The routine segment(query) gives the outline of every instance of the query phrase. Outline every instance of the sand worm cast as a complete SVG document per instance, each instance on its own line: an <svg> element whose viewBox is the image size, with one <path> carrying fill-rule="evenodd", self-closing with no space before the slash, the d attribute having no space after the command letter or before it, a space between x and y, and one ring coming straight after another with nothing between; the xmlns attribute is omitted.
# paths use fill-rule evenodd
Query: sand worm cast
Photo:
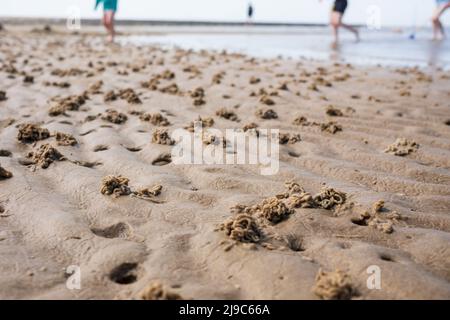
<svg viewBox="0 0 450 320"><path fill-rule="evenodd" d="M261 167L260 172L263 175L273 175L278 173L279 169L279 140L280 134L278 129L258 129L259 136L247 133L242 130L230 129L225 129L225 137L221 130L210 128L206 129L208 135L214 136L216 140L226 141L226 148L223 148L221 144L210 143L205 145L204 138L203 121L194 121L194 134L192 135L190 131L183 129L174 130L171 136L175 144L172 150L172 162L177 165L184 165L188 164L201 165L258 165Z"/></svg>

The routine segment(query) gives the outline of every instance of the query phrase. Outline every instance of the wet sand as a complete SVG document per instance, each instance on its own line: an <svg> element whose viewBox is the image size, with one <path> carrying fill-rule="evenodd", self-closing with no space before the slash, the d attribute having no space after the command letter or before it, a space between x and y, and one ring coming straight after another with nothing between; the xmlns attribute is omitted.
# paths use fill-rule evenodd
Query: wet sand
<svg viewBox="0 0 450 320"><path fill-rule="evenodd" d="M0 31L0 256L0 298L69 299L450 299L450 78L447 71L406 68L357 67L345 64L287 59L260 59L226 52L169 50L153 46L107 46L97 34L68 34L62 31L20 27ZM280 173L263 177L256 165L174 165L170 158L171 145L170 132L187 127L200 116L212 128L280 128ZM81 266L81 290L68 290L66 268L71 265ZM369 290L366 284L370 265L381 269L381 290Z"/></svg>

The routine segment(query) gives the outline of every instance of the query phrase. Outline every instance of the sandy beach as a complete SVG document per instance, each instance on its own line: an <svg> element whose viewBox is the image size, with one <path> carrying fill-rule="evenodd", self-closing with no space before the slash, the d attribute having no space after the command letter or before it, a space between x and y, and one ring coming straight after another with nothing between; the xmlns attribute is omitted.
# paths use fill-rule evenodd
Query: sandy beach
<svg viewBox="0 0 450 320"><path fill-rule="evenodd" d="M41 26L5 27L0 36L0 299L450 299L450 74L439 69L395 68L280 58L258 58L225 52L166 49L156 46L106 45L100 32L69 33L55 27L47 30ZM189 128L195 119L215 129L239 128L258 135L258 129L280 129L280 170L276 175L264 176L256 165L181 165L172 163L170 133L179 128ZM81 289L68 289L68 266L79 266L81 273ZM370 266L381 270L381 289L367 287Z"/></svg>

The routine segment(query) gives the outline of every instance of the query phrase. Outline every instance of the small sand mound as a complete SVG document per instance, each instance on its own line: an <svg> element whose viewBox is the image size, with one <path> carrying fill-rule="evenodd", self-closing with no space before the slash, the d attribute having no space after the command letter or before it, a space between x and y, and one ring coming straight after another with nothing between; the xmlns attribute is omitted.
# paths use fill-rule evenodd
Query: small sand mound
<svg viewBox="0 0 450 320"><path fill-rule="evenodd" d="M197 88L191 92L190 93L191 98L204 98L205 96L205 90L203 88L199 87Z"/></svg>
<svg viewBox="0 0 450 320"><path fill-rule="evenodd" d="M19 127L19 130L17 138L17 139L23 143L32 143L49 138L50 136L49 130L45 128L41 128L40 126L33 124L24 124Z"/></svg>
<svg viewBox="0 0 450 320"><path fill-rule="evenodd" d="M298 183L290 181L286 181L285 185L287 192L275 196L280 199L287 199L288 207L291 208L314 208L315 206L314 200L312 196L303 189Z"/></svg>
<svg viewBox="0 0 450 320"><path fill-rule="evenodd" d="M90 85L91 86L87 89L86 93L95 95L98 94L102 94L101 89L103 86L103 82L104 81L100 80Z"/></svg>
<svg viewBox="0 0 450 320"><path fill-rule="evenodd" d="M258 128L258 124L252 122L252 123L247 124L243 126L242 130L245 132L252 130L256 130Z"/></svg>
<svg viewBox="0 0 450 320"><path fill-rule="evenodd" d="M237 214L239 215L230 218L223 223L220 227L221 231L222 230L233 240L246 243L258 243L262 238L262 234L255 219L251 215L245 214Z"/></svg>
<svg viewBox="0 0 450 320"><path fill-rule="evenodd" d="M148 113L144 113L139 116L139 119L142 121L149 122L154 125L159 126L169 126L170 124L169 120L166 118L160 113L156 113L152 114Z"/></svg>
<svg viewBox="0 0 450 320"><path fill-rule="evenodd" d="M13 174L5 169L0 165L0 180L3 180L8 179L13 177Z"/></svg>
<svg viewBox="0 0 450 320"><path fill-rule="evenodd" d="M394 232L393 223L392 221L380 219L381 218L374 217L376 218L372 218L368 223L368 226L376 229L384 233L390 234L390 233Z"/></svg>
<svg viewBox="0 0 450 320"><path fill-rule="evenodd" d="M155 198L161 194L163 188L162 185L157 184L150 188L143 188L133 192L133 195L139 199L148 200L159 203L163 201L156 200Z"/></svg>
<svg viewBox="0 0 450 320"><path fill-rule="evenodd" d="M54 81L52 82L46 81L42 83L44 84L43 85L47 87L67 88L71 87L71 84L68 82L60 82Z"/></svg>
<svg viewBox="0 0 450 320"><path fill-rule="evenodd" d="M125 123L128 119L127 115L123 113L121 113L113 109L108 109L103 115L101 118L103 120L116 124L121 124Z"/></svg>
<svg viewBox="0 0 450 320"><path fill-rule="evenodd" d="M166 70L160 74L160 78L164 79L165 80L171 80L175 79L176 76L174 72L170 70L166 69L168 70Z"/></svg>
<svg viewBox="0 0 450 320"><path fill-rule="evenodd" d="M51 75L59 77L73 77L82 75L87 72L86 71L76 68L72 68L68 69L56 69L51 72Z"/></svg>
<svg viewBox="0 0 450 320"><path fill-rule="evenodd" d="M371 211L366 210L360 213L358 217L351 219L352 223L362 226L368 226L373 228L384 233L390 234L394 232L394 223L406 218L402 216L395 211L389 212L384 206L385 204L383 200L379 200L372 205Z"/></svg>
<svg viewBox="0 0 450 320"><path fill-rule="evenodd" d="M104 100L105 102L109 102L114 101L120 98L121 99L126 100L128 103L133 104L141 104L142 102L139 97L133 89L129 88L120 90L117 94L114 90L112 90L107 92L104 96Z"/></svg>
<svg viewBox="0 0 450 320"><path fill-rule="evenodd" d="M235 112L227 109L225 108L220 108L216 113L216 115L228 120L233 121L239 121L239 119Z"/></svg>
<svg viewBox="0 0 450 320"><path fill-rule="evenodd" d="M383 211L384 210L384 206L385 204L384 200L380 200L376 202L375 202L372 207L372 211L375 213L379 213Z"/></svg>
<svg viewBox="0 0 450 320"><path fill-rule="evenodd" d="M221 83L223 79L226 74L226 73L222 71L223 72L220 72L214 75L212 79L212 83L215 84L221 84Z"/></svg>
<svg viewBox="0 0 450 320"><path fill-rule="evenodd" d="M310 193L304 192L300 192L302 193L295 193L291 195L288 199L289 206L292 208L313 208L314 206L314 202L313 198Z"/></svg>
<svg viewBox="0 0 450 320"><path fill-rule="evenodd" d="M324 188L321 192L314 197L314 201L316 205L324 209L329 210L334 208L335 206L344 204L346 200L346 194L342 192L337 191L332 188Z"/></svg>
<svg viewBox="0 0 450 320"><path fill-rule="evenodd" d="M118 96L115 91L111 90L112 91L108 91L104 96L104 100L105 102L109 102L114 101L118 99Z"/></svg>
<svg viewBox="0 0 450 320"><path fill-rule="evenodd" d="M301 139L300 134L281 133L280 132L279 139L279 143L283 145L288 144L294 144L300 141L301 141Z"/></svg>
<svg viewBox="0 0 450 320"><path fill-rule="evenodd" d="M102 183L100 191L103 194L108 195L112 195L116 198L121 197L119 196L129 195L131 194L131 190L128 185L129 181L129 179L119 175L120 176L115 176L109 175L111 176L107 176L102 179Z"/></svg>
<svg viewBox="0 0 450 320"><path fill-rule="evenodd" d="M139 97L133 89L129 88L121 90L120 89L119 94L120 98L127 101L128 103L133 104L142 104L142 102Z"/></svg>
<svg viewBox="0 0 450 320"><path fill-rule="evenodd" d="M342 131L342 126L341 126L335 122L331 121L330 122L324 123L320 125L320 127L323 132L327 132L332 134L336 134L337 132Z"/></svg>
<svg viewBox="0 0 450 320"><path fill-rule="evenodd" d="M153 131L152 138L152 142L157 144L166 145L172 145L175 143L171 138L169 133L167 129L156 129Z"/></svg>
<svg viewBox="0 0 450 320"><path fill-rule="evenodd" d="M349 300L356 295L356 291L353 286L348 275L342 271L338 270L331 272L325 272L321 268L316 276L316 282L313 288L313 292L319 297L325 300Z"/></svg>
<svg viewBox="0 0 450 320"><path fill-rule="evenodd" d="M272 198L265 199L260 206L260 212L262 217L275 224L287 218L290 214L294 213L294 210L290 208L282 201L276 197L270 197Z"/></svg>
<svg viewBox="0 0 450 320"><path fill-rule="evenodd" d="M23 78L23 83L27 84L31 84L34 83L34 77L30 75L25 75L24 80Z"/></svg>
<svg viewBox="0 0 450 320"><path fill-rule="evenodd" d="M262 80L254 76L253 76L249 79L249 83L253 85L256 84L260 83L261 81Z"/></svg>
<svg viewBox="0 0 450 320"><path fill-rule="evenodd" d="M383 151L386 153L392 154L398 156L405 156L417 151L419 147L419 146L415 141L406 139L407 138L399 138L391 145L386 149Z"/></svg>
<svg viewBox="0 0 450 320"><path fill-rule="evenodd" d="M193 91L190 94L190 95L194 100L193 104L195 105L193 106L201 106L205 104L206 102L204 99L205 95L205 91L203 88L199 87L200 88L197 88Z"/></svg>
<svg viewBox="0 0 450 320"><path fill-rule="evenodd" d="M158 90L158 86L160 83L160 82L159 78L155 77L156 78L153 78L148 81L141 82L141 86L144 88L154 91Z"/></svg>
<svg viewBox="0 0 450 320"><path fill-rule="evenodd" d="M261 109L256 112L256 114L257 116L263 119L269 120L272 119L277 119L278 117L278 115L274 110L270 109Z"/></svg>
<svg viewBox="0 0 450 320"><path fill-rule="evenodd" d="M286 197L293 194L304 193L305 191L297 182L291 181L286 181L285 184L285 186L288 191Z"/></svg>
<svg viewBox="0 0 450 320"><path fill-rule="evenodd" d="M288 83L286 82L284 82L282 83L278 86L279 91L280 90L285 91L289 91Z"/></svg>
<svg viewBox="0 0 450 320"><path fill-rule="evenodd" d="M199 116L197 120L190 122L189 126L185 127L186 130L190 132L194 132L195 128L195 122L199 122L201 123L203 128L209 128L213 126L215 122L213 118L209 117L207 117L203 118Z"/></svg>
<svg viewBox="0 0 450 320"><path fill-rule="evenodd" d="M49 115L52 116L64 115L67 111L78 111L81 106L85 104L87 97L86 95L72 95L74 96L69 96L58 101L56 105L52 106L49 110Z"/></svg>
<svg viewBox="0 0 450 320"><path fill-rule="evenodd" d="M175 83L174 83L160 89L160 92L173 95L176 95L180 93L180 90L177 84Z"/></svg>
<svg viewBox="0 0 450 320"><path fill-rule="evenodd" d="M28 153L27 157L31 159L31 160L35 165L39 166L43 169L47 169L54 161L63 161L67 159L56 149L49 144L43 144L36 151Z"/></svg>
<svg viewBox="0 0 450 320"><path fill-rule="evenodd" d="M343 112L340 110L331 105L329 105L326 110L326 114L329 116L337 117L341 117L344 116Z"/></svg>
<svg viewBox="0 0 450 320"><path fill-rule="evenodd" d="M158 282L154 282L141 291L139 295L139 299L144 300L182 300L182 297L178 294L174 292L171 291L165 287L164 287L162 283Z"/></svg>
<svg viewBox="0 0 450 320"><path fill-rule="evenodd" d="M226 141L221 137L219 137L206 131L205 133L204 131L202 138L202 142L206 145L215 145L213 146L223 145L225 148L226 146Z"/></svg>
<svg viewBox="0 0 450 320"><path fill-rule="evenodd" d="M272 106L275 105L274 99L273 101L268 95L264 95L260 98L260 102L268 106Z"/></svg>
<svg viewBox="0 0 450 320"><path fill-rule="evenodd" d="M78 142L75 138L75 137L69 134L58 132L57 132L55 136L57 143L60 146L74 146L78 144Z"/></svg>
<svg viewBox="0 0 450 320"><path fill-rule="evenodd" d="M293 124L299 126L310 126L311 124L306 117L302 116L298 116L293 120Z"/></svg>

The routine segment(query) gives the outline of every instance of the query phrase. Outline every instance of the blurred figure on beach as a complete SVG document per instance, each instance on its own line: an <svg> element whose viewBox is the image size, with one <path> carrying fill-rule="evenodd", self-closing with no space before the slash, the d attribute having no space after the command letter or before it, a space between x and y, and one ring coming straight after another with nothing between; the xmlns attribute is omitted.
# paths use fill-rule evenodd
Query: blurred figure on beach
<svg viewBox="0 0 450 320"><path fill-rule="evenodd" d="M333 6L330 18L330 23L333 29L333 33L334 37L333 47L337 46L339 42L339 30L341 27L355 34L357 42L360 40L358 30L350 25L344 24L342 20L348 6L348 0L335 0ZM319 1L322 2L322 0Z"/></svg>
<svg viewBox="0 0 450 320"><path fill-rule="evenodd" d="M449 8L450 8L450 0L436 0L436 8L432 18L433 28L434 33L433 40L441 40L445 38L445 31L442 23L440 20L440 18L445 11Z"/></svg>
<svg viewBox="0 0 450 320"><path fill-rule="evenodd" d="M103 17L102 21L108 33L108 40L111 44L112 43L114 42L115 32L114 24L115 14L117 10L118 4L118 0L96 0L96 10L100 4L101 5L103 6Z"/></svg>
<svg viewBox="0 0 450 320"><path fill-rule="evenodd" d="M247 15L247 24L252 24L253 22L254 8L252 3L251 2L248 4Z"/></svg>

